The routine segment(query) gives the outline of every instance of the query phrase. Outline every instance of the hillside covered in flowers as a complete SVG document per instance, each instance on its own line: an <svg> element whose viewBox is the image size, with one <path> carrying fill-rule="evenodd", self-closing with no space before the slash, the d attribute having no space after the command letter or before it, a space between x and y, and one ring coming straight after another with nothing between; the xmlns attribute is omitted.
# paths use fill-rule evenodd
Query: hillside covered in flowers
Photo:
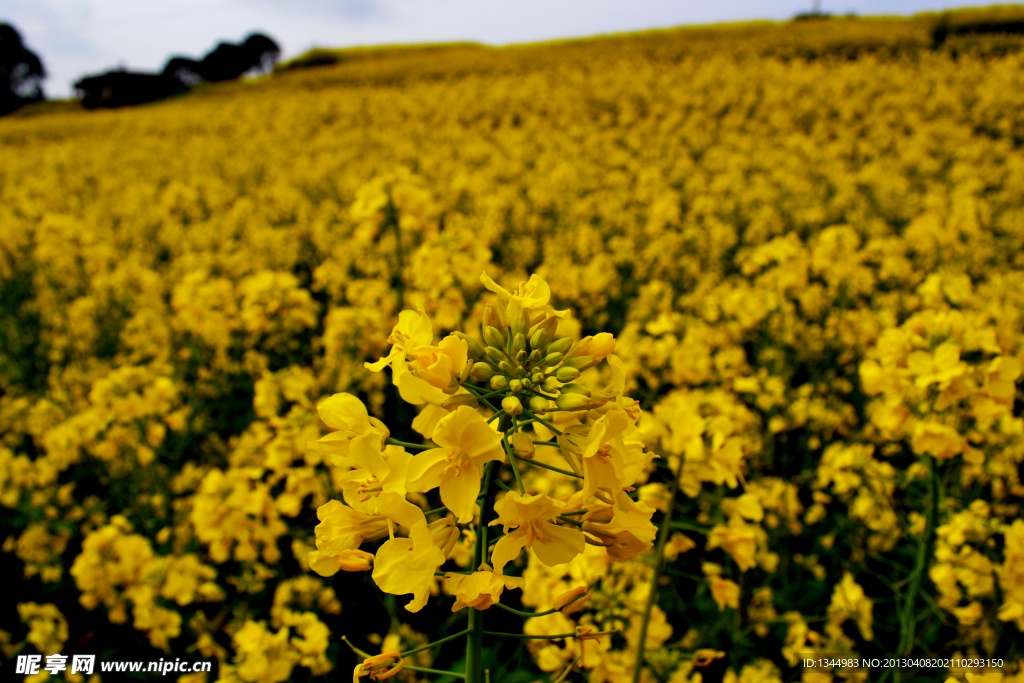
<svg viewBox="0 0 1024 683"><path fill-rule="evenodd" d="M613 384L627 396L637 468L620 504L648 513L652 532L620 552L600 539L552 567L532 550L506 559L504 606L548 615L524 620L483 600L487 622L531 638L484 642L483 661L494 683L762 681L1024 681L1024 522L1022 516L1024 436L1024 37L953 30L982 14L951 14L939 42L936 15L902 20L835 19L686 29L498 49L469 45L339 52L330 66L282 69L265 79L209 87L157 104L98 113L27 107L0 123L0 569L23 580L0 597L0 670L11 676L18 655L91 653L108 660L213 660L213 674L182 674L181 683L341 680L368 655L416 649L462 628L448 578L425 577L414 614L370 579L374 552L397 539L379 527L324 571L327 543L314 529L338 509L355 466L324 445L348 428L331 397L348 394L413 452L440 420L480 420L476 407L431 394L410 402L390 375L365 366L393 354L402 311L422 311L428 346L459 330L483 350L489 309L521 283L543 281L560 316L539 348L562 357L571 347L600 361L559 378L576 397L532 425L523 463L511 456L502 484L567 502L597 489L565 475L558 432L602 421L601 388ZM458 670L465 663L461 641L409 655L399 681L453 680L413 670ZM472 572L477 538L465 528L446 547L445 561ZM810 668L804 659L907 659L897 667ZM471 508L410 487L405 496L420 512ZM121 680L66 671L29 680ZM560 598L585 587L586 603L564 610ZM509 492L500 519L514 518Z"/></svg>

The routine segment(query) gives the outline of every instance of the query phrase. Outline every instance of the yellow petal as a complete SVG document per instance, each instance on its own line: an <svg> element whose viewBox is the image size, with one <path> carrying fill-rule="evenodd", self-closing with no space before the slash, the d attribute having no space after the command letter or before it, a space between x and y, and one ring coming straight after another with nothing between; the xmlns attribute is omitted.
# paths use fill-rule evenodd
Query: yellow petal
<svg viewBox="0 0 1024 683"><path fill-rule="evenodd" d="M491 558L495 573L501 573L505 565L517 557L526 544L526 535L524 530L518 530L499 539L492 552Z"/></svg>
<svg viewBox="0 0 1024 683"><path fill-rule="evenodd" d="M467 406L461 406L440 420L434 430L433 439L440 446L456 447L466 452L479 464L483 461L503 458L503 453L500 448L501 437L474 409Z"/></svg>
<svg viewBox="0 0 1024 683"><path fill-rule="evenodd" d="M407 564L411 570L429 570L432 574L434 569L444 563L446 559L442 551L435 545L433 536L424 518L410 529L410 538L413 544L413 550L407 557Z"/></svg>
<svg viewBox="0 0 1024 683"><path fill-rule="evenodd" d="M452 453L452 448L437 448L412 456L408 466L407 475L407 486L410 491L421 492L429 491L440 486L444 470L448 463L448 455Z"/></svg>
<svg viewBox="0 0 1024 683"><path fill-rule="evenodd" d="M323 577L330 577L336 574L340 569L340 563L337 557L328 556L320 551L311 551L308 555L308 563L311 570Z"/></svg>
<svg viewBox="0 0 1024 683"><path fill-rule="evenodd" d="M431 404L427 404L412 422L413 429L427 439L432 439L434 431L440 419L450 414L447 410L437 405Z"/></svg>
<svg viewBox="0 0 1024 683"><path fill-rule="evenodd" d="M531 548L541 561L548 566L563 564L570 561L584 550L585 542L583 533L577 529L571 529L544 522L544 540L536 536Z"/></svg>
<svg viewBox="0 0 1024 683"><path fill-rule="evenodd" d="M379 372L392 363L398 356L404 356L399 348L392 347L388 355L381 358L377 361L372 363L368 362L363 363L365 368L373 372Z"/></svg>
<svg viewBox="0 0 1024 683"><path fill-rule="evenodd" d="M408 529L412 529L419 521L426 522L426 516L420 508L406 500L404 496L394 492L385 491L378 496L377 514L383 516Z"/></svg>
<svg viewBox="0 0 1024 683"><path fill-rule="evenodd" d="M370 427L368 420L368 413L364 404L356 397L347 393L339 393L328 398L318 405L318 412L321 419L324 423L333 429L343 429L352 431L360 434L366 432Z"/></svg>
<svg viewBox="0 0 1024 683"><path fill-rule="evenodd" d="M510 292L499 285L484 272L481 273L480 280L488 290L505 297L509 299L513 299L513 295Z"/></svg>
<svg viewBox="0 0 1024 683"><path fill-rule="evenodd" d="M393 382L398 387L400 395L404 401L413 405L421 405L426 404L441 405L449 396L440 389L432 385L425 380L407 372L395 372L393 376Z"/></svg>
<svg viewBox="0 0 1024 683"><path fill-rule="evenodd" d="M472 466L468 469L460 470L461 474L443 477L440 486L440 494L442 502L450 511L456 515L458 522L463 524L472 522L473 512L476 505L476 499L480 492L480 475L478 467Z"/></svg>

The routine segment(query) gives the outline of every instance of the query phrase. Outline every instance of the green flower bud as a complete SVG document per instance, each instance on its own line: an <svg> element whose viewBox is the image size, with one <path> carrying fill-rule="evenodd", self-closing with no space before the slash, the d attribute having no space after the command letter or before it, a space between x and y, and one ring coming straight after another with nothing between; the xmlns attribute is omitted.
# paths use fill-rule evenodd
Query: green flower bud
<svg viewBox="0 0 1024 683"><path fill-rule="evenodd" d="M485 353L485 357L494 364L496 365L505 360L506 358L502 351L494 347L488 346Z"/></svg>
<svg viewBox="0 0 1024 683"><path fill-rule="evenodd" d="M490 365L484 362L477 362L472 366L471 375L475 380L483 382L489 380L494 374L494 372Z"/></svg>
<svg viewBox="0 0 1024 683"><path fill-rule="evenodd" d="M565 359L573 358L582 353L583 349L589 345L594 338L591 336L587 336L580 340L579 340L572 344L570 348L565 354Z"/></svg>
<svg viewBox="0 0 1024 683"><path fill-rule="evenodd" d="M530 320L528 312L524 309L521 309L519 313L514 317L511 323L511 331L513 336L520 335L524 335L524 344L525 342L525 335L528 331L530 326Z"/></svg>
<svg viewBox="0 0 1024 683"><path fill-rule="evenodd" d="M508 382L508 388L514 393L520 393L523 388L521 380L517 379L513 379Z"/></svg>
<svg viewBox="0 0 1024 683"><path fill-rule="evenodd" d="M561 362L562 358L562 354L557 352L547 354L544 359L544 364L548 366L552 366L556 365Z"/></svg>
<svg viewBox="0 0 1024 683"><path fill-rule="evenodd" d="M560 382L570 382L576 379L580 376L580 372L575 368L562 366L555 371L555 378Z"/></svg>
<svg viewBox="0 0 1024 683"><path fill-rule="evenodd" d="M563 354L573 345L572 339L568 337L564 337L553 342L548 345L548 353L559 353Z"/></svg>
<svg viewBox="0 0 1024 683"><path fill-rule="evenodd" d="M592 368L596 364L593 357L589 356L578 356L573 358L569 358L563 361L563 367L572 367L582 371Z"/></svg>
<svg viewBox="0 0 1024 683"><path fill-rule="evenodd" d="M558 318L554 317L546 317L541 321L537 322L533 331L543 330L546 334L548 343L553 338L558 324Z"/></svg>
<svg viewBox="0 0 1024 683"><path fill-rule="evenodd" d="M529 378L525 377L521 379L522 384L524 388L528 389L532 386L532 382Z"/></svg>
<svg viewBox="0 0 1024 683"><path fill-rule="evenodd" d="M484 326L490 326L496 328L500 326L500 319L496 310L492 305L488 304L485 308L483 318L483 322Z"/></svg>
<svg viewBox="0 0 1024 683"><path fill-rule="evenodd" d="M529 340L530 348L538 352L542 352L547 347L550 337L547 332L547 331L542 328L535 331Z"/></svg>
<svg viewBox="0 0 1024 683"><path fill-rule="evenodd" d="M477 399L471 393L454 395L447 399L442 403L442 407L448 409L453 409L464 405L472 407L476 407L478 403Z"/></svg>
<svg viewBox="0 0 1024 683"><path fill-rule="evenodd" d="M515 353L515 361L517 365L521 366L525 364L526 360L526 354L525 350L520 349L519 351Z"/></svg>
<svg viewBox="0 0 1024 683"><path fill-rule="evenodd" d="M483 330L483 337L488 346L498 349L504 349L506 345L506 339L502 333L497 328L490 326L485 326Z"/></svg>
<svg viewBox="0 0 1024 683"><path fill-rule="evenodd" d="M534 396L529 399L528 405L531 412L540 415L544 415L549 409L550 405L548 400L540 396Z"/></svg>
<svg viewBox="0 0 1024 683"><path fill-rule="evenodd" d="M553 377L546 377L542 382L541 387L545 392L549 393L553 393L557 391L560 385L560 383Z"/></svg>
<svg viewBox="0 0 1024 683"><path fill-rule="evenodd" d="M508 387L508 383L507 378L503 375L495 375L490 379L489 386L494 391L505 391Z"/></svg>
<svg viewBox="0 0 1024 683"><path fill-rule="evenodd" d="M516 375L514 368L507 360L503 360L499 362L499 368L501 372L508 376Z"/></svg>
<svg viewBox="0 0 1024 683"><path fill-rule="evenodd" d="M513 354L518 354L521 350L525 355L526 341L524 335L520 333L514 335L512 342L512 350Z"/></svg>
<svg viewBox="0 0 1024 683"><path fill-rule="evenodd" d="M563 385L559 390L563 393L575 393L590 397L592 392L586 387L579 384L571 383Z"/></svg>
<svg viewBox="0 0 1024 683"><path fill-rule="evenodd" d="M484 347L478 342L461 332L454 332L453 334L467 343L468 349L468 355L471 360L478 361L484 356Z"/></svg>
<svg viewBox="0 0 1024 683"><path fill-rule="evenodd" d="M510 445L517 456L526 459L533 459L535 452L535 447L532 440L528 435L521 432L516 432L509 440Z"/></svg>
<svg viewBox="0 0 1024 683"><path fill-rule="evenodd" d="M516 416L522 413L523 407L519 398L514 396L507 396L502 401L501 405L506 414Z"/></svg>
<svg viewBox="0 0 1024 683"><path fill-rule="evenodd" d="M589 405L589 398L581 394L573 393L559 395L555 400L557 407L563 410L581 410L586 409Z"/></svg>
<svg viewBox="0 0 1024 683"><path fill-rule="evenodd" d="M537 349L533 349L529 354L527 358L527 363L531 366L535 366L542 360L543 356L542 352Z"/></svg>
<svg viewBox="0 0 1024 683"><path fill-rule="evenodd" d="M545 377L543 373L537 372L531 376L532 383L539 385L545 381Z"/></svg>

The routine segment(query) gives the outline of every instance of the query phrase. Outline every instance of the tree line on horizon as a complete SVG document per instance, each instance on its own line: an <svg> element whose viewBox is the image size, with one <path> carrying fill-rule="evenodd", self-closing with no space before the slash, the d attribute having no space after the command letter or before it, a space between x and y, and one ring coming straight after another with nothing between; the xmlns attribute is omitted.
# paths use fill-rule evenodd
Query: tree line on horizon
<svg viewBox="0 0 1024 683"><path fill-rule="evenodd" d="M198 83L233 80L247 74L259 75L271 72L282 51L275 41L262 33L252 33L239 43L221 42L200 60L173 55L160 73L155 74L117 69L82 78L74 84L76 94L86 109L110 108L151 102L185 92ZM20 33L9 23L0 23L0 116L10 113L27 104L46 100L41 81L46 77L45 68L39 56L26 47Z"/></svg>
<svg viewBox="0 0 1024 683"><path fill-rule="evenodd" d="M160 74L114 70L81 79L74 84L76 92L86 109L109 108L147 103L181 93L201 82L218 82L236 79L248 73L253 75L270 73L282 53L277 43L264 34L254 33L238 44L222 42L199 61L180 56L171 57Z"/></svg>

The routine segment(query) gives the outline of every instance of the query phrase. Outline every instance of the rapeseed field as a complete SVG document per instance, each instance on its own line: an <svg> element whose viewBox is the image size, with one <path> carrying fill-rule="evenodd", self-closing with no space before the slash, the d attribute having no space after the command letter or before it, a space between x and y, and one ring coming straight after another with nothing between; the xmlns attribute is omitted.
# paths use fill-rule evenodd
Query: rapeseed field
<svg viewBox="0 0 1024 683"><path fill-rule="evenodd" d="M469 44L323 52L256 81L213 86L145 107L89 112L33 106L0 121L0 559L9 587L0 601L0 662L5 678L38 654L27 680L118 681L133 675L100 669L103 661L213 662L210 673L170 669L181 683L367 680L622 683L910 681L1024 682L1024 521L1022 515L1024 444L1024 38L957 31L985 13L894 20L837 19L673 30L499 49ZM94 672L71 671L77 654L97 655Z"/></svg>

